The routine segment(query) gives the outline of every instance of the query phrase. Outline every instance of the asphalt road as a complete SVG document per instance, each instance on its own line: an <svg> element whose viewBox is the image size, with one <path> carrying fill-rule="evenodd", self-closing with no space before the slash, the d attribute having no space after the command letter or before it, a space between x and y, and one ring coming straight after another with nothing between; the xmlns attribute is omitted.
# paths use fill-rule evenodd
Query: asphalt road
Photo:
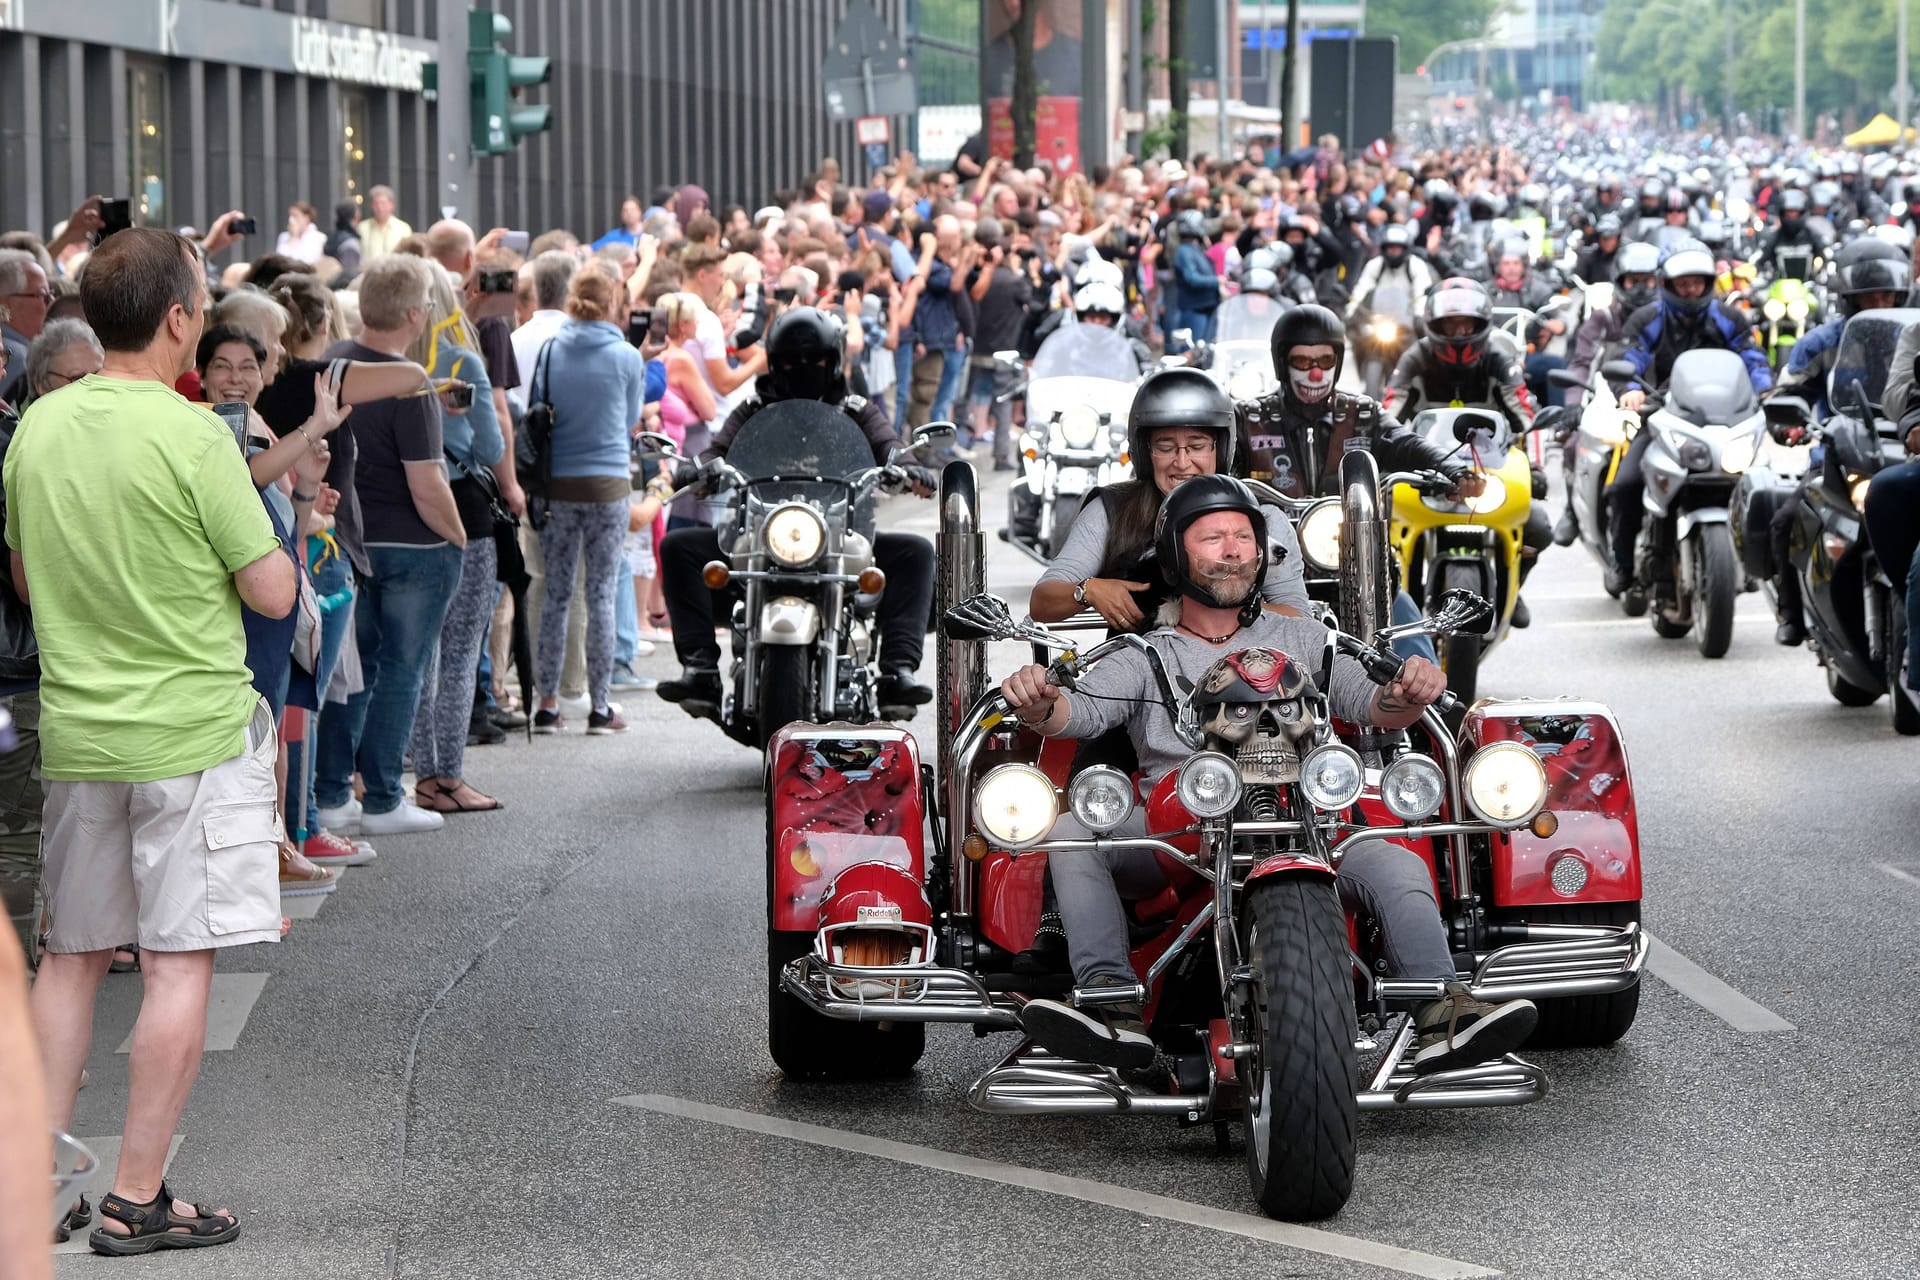
<svg viewBox="0 0 1920 1280"><path fill-rule="evenodd" d="M1808 654L1775 648L1764 600L1743 597L1732 654L1716 663L1625 618L1599 590L1597 567L1579 549L1551 552L1529 587L1534 621L1486 662L1490 693L1595 696L1617 709L1629 746L1645 849L1647 926L1666 946L1677 988L1654 978L1626 1040L1607 1050L1537 1055L1553 1077L1550 1097L1525 1109L1363 1115L1357 1189L1344 1213L1310 1233L1254 1217L1238 1137L1220 1154L1210 1133L1152 1119L1016 1119L972 1113L964 1091L1008 1046L936 1027L917 1075L885 1088L786 1085L764 1051L763 882L759 758L649 695L628 695L626 736L539 738L471 752L468 776L508 805L427 836L392 838L282 944L224 954L222 991L259 992L229 1048L208 1054L169 1176L179 1193L237 1209L245 1234L229 1247L135 1260L63 1257L60 1276L274 1277L929 1276L1230 1276L1907 1277L1920 1267L1911 1013L1920 911L1919 744L1893 738L1881 707L1849 711L1832 702ZM137 977L110 978L76 1132L103 1141L118 1133ZM1037 566L993 542L988 584L1022 603ZM988 526L1004 518L1001 477L989 477ZM931 503L903 518L930 528Z"/></svg>

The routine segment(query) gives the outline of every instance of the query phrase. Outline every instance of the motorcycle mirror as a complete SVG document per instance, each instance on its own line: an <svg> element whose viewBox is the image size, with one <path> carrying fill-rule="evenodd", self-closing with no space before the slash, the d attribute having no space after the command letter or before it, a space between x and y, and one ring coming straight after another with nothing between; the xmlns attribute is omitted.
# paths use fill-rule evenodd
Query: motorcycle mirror
<svg viewBox="0 0 1920 1280"><path fill-rule="evenodd" d="M949 608L942 617L941 631L945 638L967 640L994 640L1015 638L1021 632L1005 600L988 592L968 598Z"/></svg>
<svg viewBox="0 0 1920 1280"><path fill-rule="evenodd" d="M648 450L667 458L676 459L682 456L677 444L671 437L659 432L643 431L634 436L635 445L646 445Z"/></svg>
<svg viewBox="0 0 1920 1280"><path fill-rule="evenodd" d="M1563 368L1557 368L1548 371L1547 375L1548 381L1554 385L1572 388L1584 388L1586 384L1575 374L1571 370Z"/></svg>
<svg viewBox="0 0 1920 1280"><path fill-rule="evenodd" d="M1194 337L1193 331L1189 328L1175 329L1170 336L1177 342L1191 347Z"/></svg>
<svg viewBox="0 0 1920 1280"><path fill-rule="evenodd" d="M1487 635L1493 630L1494 610L1490 602L1473 592L1462 589L1453 589L1443 593L1440 599L1439 608L1428 620L1435 635Z"/></svg>
<svg viewBox="0 0 1920 1280"><path fill-rule="evenodd" d="M1610 379L1627 380L1636 380L1639 376L1638 372L1632 364L1623 360L1605 362L1601 368L1603 375Z"/></svg>
<svg viewBox="0 0 1920 1280"><path fill-rule="evenodd" d="M914 430L912 436L913 444L917 446L948 436L957 436L958 428L954 422L930 422Z"/></svg>
<svg viewBox="0 0 1920 1280"><path fill-rule="evenodd" d="M1789 426L1804 426L1810 421L1811 413L1810 407L1805 399L1799 396L1781 395L1770 398L1763 403L1762 408L1767 422L1772 425Z"/></svg>
<svg viewBox="0 0 1920 1280"><path fill-rule="evenodd" d="M1454 438L1463 444L1473 444L1483 449L1491 448L1500 427L1500 420L1489 413L1469 410L1457 414L1452 425Z"/></svg>

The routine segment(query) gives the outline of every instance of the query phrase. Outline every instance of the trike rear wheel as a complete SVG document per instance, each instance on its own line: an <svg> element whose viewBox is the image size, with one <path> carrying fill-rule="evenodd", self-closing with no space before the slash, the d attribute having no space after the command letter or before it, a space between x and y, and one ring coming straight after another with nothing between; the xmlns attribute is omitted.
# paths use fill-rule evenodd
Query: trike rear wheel
<svg viewBox="0 0 1920 1280"><path fill-rule="evenodd" d="M1635 1021L1641 992L1638 983L1628 989L1613 993L1536 1000L1540 1019L1525 1048L1567 1048L1604 1046L1620 1039ZM1497 918L1506 923L1522 922L1540 925L1578 925L1620 927L1641 921L1641 902L1627 902L1524 907L1501 913Z"/></svg>
<svg viewBox="0 0 1920 1280"><path fill-rule="evenodd" d="M781 987L781 973L787 964L812 950L814 933L768 930L769 1005L769 1051L789 1080L835 1080L900 1078L910 1074L925 1049L925 1023L899 1022L888 1024L834 1020L815 1013Z"/></svg>

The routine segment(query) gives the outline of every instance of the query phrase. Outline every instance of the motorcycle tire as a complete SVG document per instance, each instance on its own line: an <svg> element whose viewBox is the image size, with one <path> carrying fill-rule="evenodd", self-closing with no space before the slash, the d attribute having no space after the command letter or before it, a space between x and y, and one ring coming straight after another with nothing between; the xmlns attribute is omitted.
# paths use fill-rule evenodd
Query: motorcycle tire
<svg viewBox="0 0 1920 1280"><path fill-rule="evenodd" d="M1693 628L1693 621L1677 621L1669 617L1663 609L1653 609L1651 616L1651 623L1656 634L1662 639L1675 640L1685 638Z"/></svg>
<svg viewBox="0 0 1920 1280"><path fill-rule="evenodd" d="M1254 1197L1269 1216L1290 1221L1320 1220L1339 1212L1351 1194L1355 1169L1358 1071L1356 1014L1345 918L1333 884L1292 877L1259 881L1247 891L1248 955L1254 982L1248 990L1250 1036L1257 1049L1242 1065L1248 1107L1243 1118L1247 1168Z"/></svg>
<svg viewBox="0 0 1920 1280"><path fill-rule="evenodd" d="M1043 549L1049 560L1057 559L1071 532L1081 508L1079 499L1063 499L1056 497L1051 532Z"/></svg>
<svg viewBox="0 0 1920 1280"><path fill-rule="evenodd" d="M1700 654L1707 659L1720 659L1729 651L1733 636L1735 603L1744 580L1733 546L1730 529L1726 524L1708 524L1695 529L1692 538L1696 557L1692 614L1695 639Z"/></svg>
<svg viewBox="0 0 1920 1280"><path fill-rule="evenodd" d="M813 720L815 715L814 678L811 646L763 645L758 653L756 731L759 748L764 752L773 735L790 723Z"/></svg>
<svg viewBox="0 0 1920 1280"><path fill-rule="evenodd" d="M1621 1039L1636 1019L1641 987L1637 985L1615 993L1539 999L1535 1002L1540 1016L1535 1029L1523 1048L1567 1048L1604 1046ZM1521 907L1492 913L1493 922L1504 924L1578 925L1619 927L1641 921L1641 903L1635 902Z"/></svg>
<svg viewBox="0 0 1920 1280"><path fill-rule="evenodd" d="M1462 709L1471 706L1477 696L1478 670L1485 646L1483 638L1477 635L1455 635L1444 640L1440 653L1449 691L1456 696ZM1442 591L1462 589L1479 595L1483 588L1482 575L1478 563L1442 563L1440 569L1440 583Z"/></svg>
<svg viewBox="0 0 1920 1280"><path fill-rule="evenodd" d="M1825 666L1826 682L1829 693L1841 705L1849 707L1862 707L1869 706L1880 698L1881 691L1860 686L1843 677L1829 661Z"/></svg>
<svg viewBox="0 0 1920 1280"><path fill-rule="evenodd" d="M820 1081L904 1078L911 1073L925 1049L925 1023L912 1022L879 1023L836 1020L815 1013L781 987L781 973L787 964L812 950L815 935L808 932L768 930L767 937L769 980L769 1053L789 1081Z"/></svg>
<svg viewBox="0 0 1920 1280"><path fill-rule="evenodd" d="M1890 723L1895 733L1901 736L1920 736L1920 696L1903 687L1907 671L1908 635L1903 601L1895 598L1888 612L1886 662L1888 675L1887 688L1890 705Z"/></svg>

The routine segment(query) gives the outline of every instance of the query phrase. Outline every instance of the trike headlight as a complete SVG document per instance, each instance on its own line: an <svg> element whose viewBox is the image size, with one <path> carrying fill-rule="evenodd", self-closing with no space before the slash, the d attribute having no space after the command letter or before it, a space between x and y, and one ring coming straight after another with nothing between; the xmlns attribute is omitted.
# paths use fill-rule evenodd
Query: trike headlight
<svg viewBox="0 0 1920 1280"><path fill-rule="evenodd" d="M990 838L1003 847L1013 849L1024 848L1045 838L1058 814L1058 796L1052 781L1038 769L1026 764L1005 764L990 770L976 787L974 809L977 822Z"/></svg>
<svg viewBox="0 0 1920 1280"><path fill-rule="evenodd" d="M1546 800L1547 782L1544 766L1529 748L1516 743L1494 743L1477 752L1467 766L1463 777L1468 805L1485 821L1501 827L1518 826L1530 820L1539 810Z"/></svg>

